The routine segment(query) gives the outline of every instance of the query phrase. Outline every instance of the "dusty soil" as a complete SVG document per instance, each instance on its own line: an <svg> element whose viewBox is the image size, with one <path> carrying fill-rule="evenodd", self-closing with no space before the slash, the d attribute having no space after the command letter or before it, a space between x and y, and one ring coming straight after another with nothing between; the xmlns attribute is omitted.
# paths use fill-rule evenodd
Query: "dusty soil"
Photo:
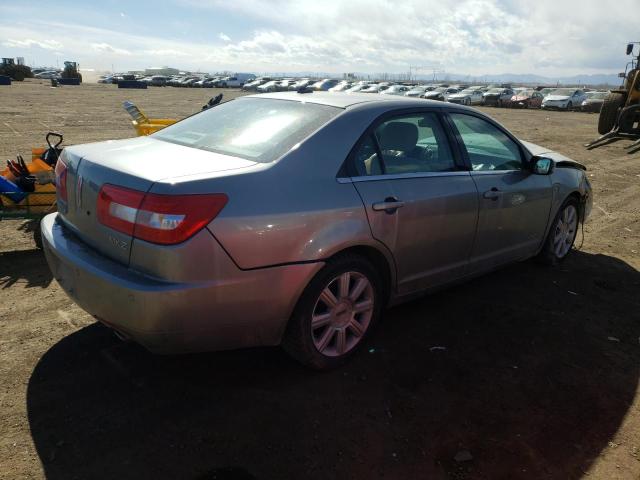
<svg viewBox="0 0 640 480"><path fill-rule="evenodd" d="M28 222L0 221L0 478L190 478L199 479L250 478L527 479L560 478L639 479L640 470L640 154L627 155L624 140L589 152L581 145L595 136L595 114L490 109L486 110L522 138L547 146L588 165L595 194L595 208L584 230L584 245L559 268L545 268L528 261L388 311L363 352L343 369L318 375L299 367L276 348L173 357L153 356L135 345L122 343L73 304L52 279L41 252L34 249ZM127 137L134 133L120 102L131 98L151 116L183 117L197 110L216 90L158 88L136 91L98 85L52 89L44 82L33 81L0 88L0 157L3 161L42 143L48 129L62 130L67 144Z"/></svg>

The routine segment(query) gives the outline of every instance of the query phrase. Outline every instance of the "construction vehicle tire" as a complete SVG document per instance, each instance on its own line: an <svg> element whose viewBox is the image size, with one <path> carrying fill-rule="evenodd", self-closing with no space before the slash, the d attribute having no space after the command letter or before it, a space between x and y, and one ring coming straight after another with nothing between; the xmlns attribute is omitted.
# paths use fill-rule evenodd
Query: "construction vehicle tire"
<svg viewBox="0 0 640 480"><path fill-rule="evenodd" d="M625 99L625 95L620 93L610 93L604 100L600 113L598 123L598 130L599 134L603 135L611 131L615 126L619 110L623 106Z"/></svg>

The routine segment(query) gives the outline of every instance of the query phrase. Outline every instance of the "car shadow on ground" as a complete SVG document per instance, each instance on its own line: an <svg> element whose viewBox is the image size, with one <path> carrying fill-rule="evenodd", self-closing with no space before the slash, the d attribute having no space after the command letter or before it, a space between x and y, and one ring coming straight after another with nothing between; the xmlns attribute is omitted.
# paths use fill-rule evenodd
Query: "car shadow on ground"
<svg viewBox="0 0 640 480"><path fill-rule="evenodd" d="M0 252L0 289L6 289L17 283L25 283L27 287L37 287L44 288L48 286L53 279L51 272L46 262L45 256L41 250L34 249L6 252Z"/></svg>
<svg viewBox="0 0 640 480"><path fill-rule="evenodd" d="M639 271L613 257L576 252L560 267L549 269L528 261L388 311L365 348L345 368L325 373L310 372L291 361L277 348L172 357L155 356L134 345L119 342L106 328L95 323L63 339L44 355L33 372L28 385L27 404L31 433L48 479L97 478L274 479L295 478L578 478L607 446L633 402L640 369L638 306Z"/></svg>

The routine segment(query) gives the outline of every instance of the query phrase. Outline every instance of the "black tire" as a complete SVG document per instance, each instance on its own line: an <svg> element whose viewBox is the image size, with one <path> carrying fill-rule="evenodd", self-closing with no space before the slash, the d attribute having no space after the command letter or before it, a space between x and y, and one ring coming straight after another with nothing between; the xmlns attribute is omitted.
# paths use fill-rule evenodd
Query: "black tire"
<svg viewBox="0 0 640 480"><path fill-rule="evenodd" d="M599 134L603 135L611 131L615 126L619 110L623 105L625 101L625 95L620 93L610 93L604 100L600 112L598 123L598 130Z"/></svg>
<svg viewBox="0 0 640 480"><path fill-rule="evenodd" d="M303 364L317 370L327 370L340 366L362 347L368 335L377 321L381 313L385 296L380 275L370 262L359 255L345 254L329 260L310 282L301 296L289 321L283 340L282 345L286 352ZM373 305L370 319L356 344L343 354L331 356L320 353L314 342L314 333L318 329L312 329L311 324L312 316L319 303L321 294L325 289L330 287L334 279L347 272L353 272L366 278L372 287L369 292L372 296ZM330 335L332 339L329 343L338 342L337 337ZM326 329L333 328L329 322ZM346 332L348 327L342 327Z"/></svg>
<svg viewBox="0 0 640 480"><path fill-rule="evenodd" d="M562 262L571 252L577 233L581 220L581 213L579 203L575 197L569 197L562 205L559 209L550 228L543 247L537 258L538 262L548 265L556 265ZM570 206L574 207L577 221L571 239L570 246L567 252L562 255L557 255L554 243L555 235L564 212Z"/></svg>
<svg viewBox="0 0 640 480"><path fill-rule="evenodd" d="M573 106L572 102L570 100L567 105L566 110L568 111L572 110Z"/></svg>

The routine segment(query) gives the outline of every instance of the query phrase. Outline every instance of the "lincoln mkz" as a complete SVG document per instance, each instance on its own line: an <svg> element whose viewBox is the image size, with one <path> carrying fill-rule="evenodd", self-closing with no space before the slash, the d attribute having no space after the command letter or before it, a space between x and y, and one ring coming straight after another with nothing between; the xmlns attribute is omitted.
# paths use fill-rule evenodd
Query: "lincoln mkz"
<svg viewBox="0 0 640 480"><path fill-rule="evenodd" d="M158 353L206 351L265 345L281 345L298 360L317 369L336 367L357 350L386 307L412 298L417 294L483 274L507 264L535 257L553 265L569 255L579 227L591 211L592 191L583 166L559 154L520 140L486 115L465 106L406 97L301 91L254 95L235 99L187 118L151 136L67 147L57 165L58 211L42 219L42 236L47 259L57 281L78 305L118 333Z"/></svg>

